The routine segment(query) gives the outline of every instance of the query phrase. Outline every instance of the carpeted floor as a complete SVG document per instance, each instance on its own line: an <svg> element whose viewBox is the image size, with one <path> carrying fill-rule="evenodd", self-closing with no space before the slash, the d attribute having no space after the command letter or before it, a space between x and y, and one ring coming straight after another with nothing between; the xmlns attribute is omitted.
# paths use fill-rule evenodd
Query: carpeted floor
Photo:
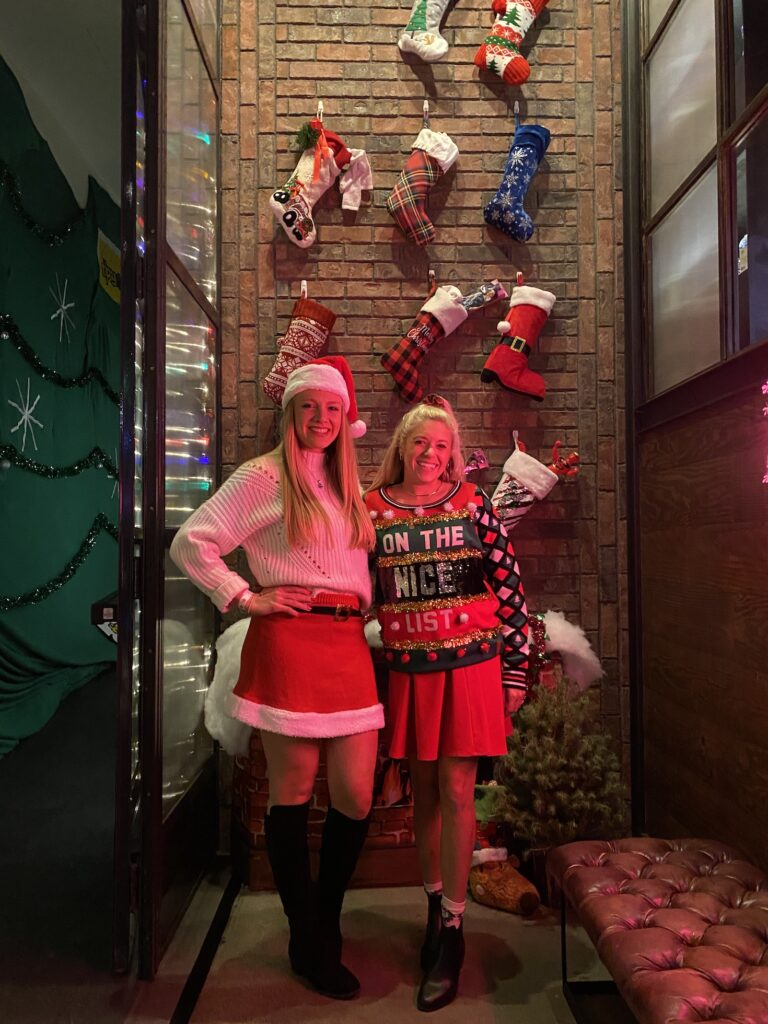
<svg viewBox="0 0 768 1024"><path fill-rule="evenodd" d="M347 895L344 918L345 960L361 979L361 997L349 1002L338 1002L319 996L289 972L286 955L287 925L275 894L243 892L236 901L227 929L191 1020L193 1024L293 1024L297 1021L328 1024L346 1021L362 1024L386 1024L407 1020L424 1020L414 1003L418 973L417 962L423 927L424 897L420 888L357 890ZM528 920L470 903L466 920L467 954L458 1001L439 1012L439 1024L507 1022L522 1024L574 1024L561 993L559 979L559 931L557 914L543 910ZM592 958L586 943L577 944L575 965L585 969Z"/></svg>

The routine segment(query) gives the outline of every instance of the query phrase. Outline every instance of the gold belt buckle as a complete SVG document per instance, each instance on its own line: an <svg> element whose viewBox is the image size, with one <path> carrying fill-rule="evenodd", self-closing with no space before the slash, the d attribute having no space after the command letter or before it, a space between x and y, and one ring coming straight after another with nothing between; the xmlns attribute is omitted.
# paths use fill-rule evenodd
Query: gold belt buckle
<svg viewBox="0 0 768 1024"><path fill-rule="evenodd" d="M341 622L345 622L349 619L353 609L348 605L338 604L335 609L334 621Z"/></svg>

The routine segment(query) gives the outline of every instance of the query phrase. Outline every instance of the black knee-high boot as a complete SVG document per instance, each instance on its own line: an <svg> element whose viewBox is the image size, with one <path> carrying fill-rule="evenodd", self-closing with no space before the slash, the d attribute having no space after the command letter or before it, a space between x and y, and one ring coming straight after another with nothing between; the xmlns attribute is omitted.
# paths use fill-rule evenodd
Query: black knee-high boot
<svg viewBox="0 0 768 1024"><path fill-rule="evenodd" d="M309 802L301 805L274 805L265 818L265 833L267 850L276 886L290 927L289 958L294 971L305 978L321 993L337 999L351 999L359 990L359 982L329 952L320 939L316 893L311 878L307 830Z"/></svg>
<svg viewBox="0 0 768 1024"><path fill-rule="evenodd" d="M362 820L351 819L334 808L329 808L323 832L318 879L318 907L322 941L328 945L337 960L341 959L342 939L340 925L340 917L345 893L354 871L368 831L370 820L370 813Z"/></svg>

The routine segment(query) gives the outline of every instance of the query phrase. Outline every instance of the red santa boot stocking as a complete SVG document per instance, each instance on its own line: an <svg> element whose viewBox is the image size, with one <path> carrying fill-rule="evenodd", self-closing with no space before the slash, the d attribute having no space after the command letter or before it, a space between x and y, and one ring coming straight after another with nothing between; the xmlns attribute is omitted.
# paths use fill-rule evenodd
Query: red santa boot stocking
<svg viewBox="0 0 768 1024"><path fill-rule="evenodd" d="M408 239L422 247L435 239L435 228L427 213L427 196L438 180L455 162L459 154L458 148L447 134L433 131L430 127L424 127L416 138L410 155L392 191L386 201L386 207Z"/></svg>
<svg viewBox="0 0 768 1024"><path fill-rule="evenodd" d="M322 121L314 119L302 127L296 138L303 152L293 173L283 186L271 194L270 207L291 241L301 248L308 248L316 240L316 229L312 215L315 204L339 176L345 172L340 184L343 208L359 209L361 189L372 187L372 178L366 154L361 150L349 150L339 136L324 128Z"/></svg>
<svg viewBox="0 0 768 1024"><path fill-rule="evenodd" d="M481 373L481 380L487 383L495 380L504 388L530 397L540 401L544 398L546 387L542 377L528 368L528 358L555 303L556 297L553 293L526 285L514 287L507 317L497 325L498 331L505 336L491 353Z"/></svg>
<svg viewBox="0 0 768 1024"><path fill-rule="evenodd" d="M477 51L473 61L478 67L492 71L501 77L509 85L520 85L529 79L530 67L527 61L521 54L519 48L527 32L540 12L547 4L548 0L493 0L492 9L496 16L491 32Z"/></svg>
<svg viewBox="0 0 768 1024"><path fill-rule="evenodd" d="M284 336L278 343L278 354L274 365L262 382L263 391L280 407L288 375L293 370L325 354L329 336L335 322L336 315L324 306L310 299L302 297L295 304L289 326Z"/></svg>
<svg viewBox="0 0 768 1024"><path fill-rule="evenodd" d="M424 392L419 376L418 367L424 357L436 342L450 334L467 319L470 312L498 299L505 298L507 294L498 281L494 280L481 286L475 291L465 297L455 286L434 287L408 332L381 357L381 362L394 379L400 395L406 402L413 403L421 399Z"/></svg>

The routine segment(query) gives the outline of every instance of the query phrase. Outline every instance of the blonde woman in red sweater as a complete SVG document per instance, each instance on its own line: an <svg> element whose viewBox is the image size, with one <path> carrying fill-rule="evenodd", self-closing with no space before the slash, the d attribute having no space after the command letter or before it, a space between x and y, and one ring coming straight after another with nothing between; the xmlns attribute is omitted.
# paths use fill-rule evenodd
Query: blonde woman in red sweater
<svg viewBox="0 0 768 1024"><path fill-rule="evenodd" d="M436 1010L454 1000L464 955L463 913L475 834L474 789L478 757L505 754L508 717L522 705L525 696L529 622L514 549L486 494L465 480L459 426L447 401L432 395L405 415L395 431L381 467L365 499L376 530L376 606L389 673L390 756L409 759L413 790L416 839L428 902L427 931L421 953L423 976L416 1003L421 1011Z"/></svg>
<svg viewBox="0 0 768 1024"><path fill-rule="evenodd" d="M232 716L260 729L269 774L269 806L265 824L267 848L274 878L290 927L289 955L292 968L328 996L347 1000L359 992L359 980L341 963L340 916L343 898L368 830L378 733L383 721L361 614L370 605L371 587L368 560L375 533L361 498L352 439L366 432L357 414L352 378L344 358L332 356L310 362L290 373L283 397L282 443L271 452L242 464L213 496L189 517L174 539L170 554L178 566L224 612L236 606L251 617L233 697ZM325 743L331 805L324 825L317 887L311 882L307 832L308 813L318 766L321 740ZM224 562L224 557L241 546L259 590L252 592L248 582Z"/></svg>

